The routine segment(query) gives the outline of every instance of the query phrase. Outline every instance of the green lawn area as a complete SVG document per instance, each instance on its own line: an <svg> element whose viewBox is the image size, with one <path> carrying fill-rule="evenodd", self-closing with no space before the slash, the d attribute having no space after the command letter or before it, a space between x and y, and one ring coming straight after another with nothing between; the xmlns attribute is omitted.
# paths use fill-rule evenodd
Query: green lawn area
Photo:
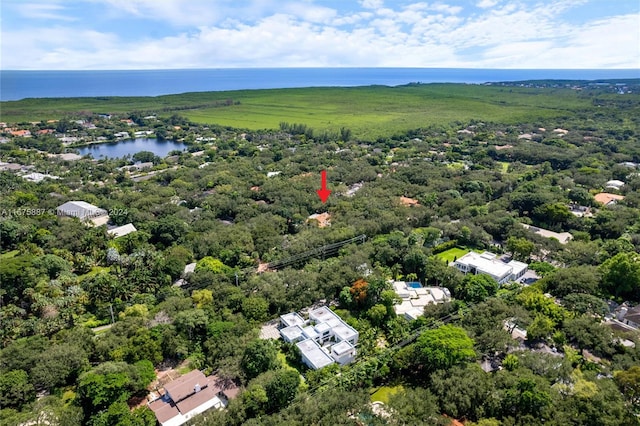
<svg viewBox="0 0 640 426"><path fill-rule="evenodd" d="M388 404L390 396L403 390L403 385L398 385L396 386L384 386L378 389L374 393L370 395L371 402L378 401Z"/></svg>
<svg viewBox="0 0 640 426"><path fill-rule="evenodd" d="M458 259L471 251L470 249L455 247L435 255L440 259L444 260L448 263L452 262L456 259Z"/></svg>
<svg viewBox="0 0 640 426"><path fill-rule="evenodd" d="M189 93L154 97L47 98L0 102L3 121L14 122L56 119L81 111L116 114L138 111L166 116L176 113L199 123L216 124L253 130L278 129L281 122L305 124L318 133L326 131L337 132L342 126L351 129L354 137L372 139L434 124L443 124L474 119L506 123L515 123L565 115L568 110L579 108L594 108L590 100L571 90L555 89L505 88L493 86L454 84L426 84L399 86L326 87Z"/></svg>

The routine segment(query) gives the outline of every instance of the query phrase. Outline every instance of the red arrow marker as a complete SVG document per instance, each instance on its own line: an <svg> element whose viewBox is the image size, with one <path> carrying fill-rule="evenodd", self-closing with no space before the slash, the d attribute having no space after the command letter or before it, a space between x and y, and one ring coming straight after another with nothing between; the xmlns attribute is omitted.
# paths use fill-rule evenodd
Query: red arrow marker
<svg viewBox="0 0 640 426"><path fill-rule="evenodd" d="M326 203L327 200L332 191L327 189L326 184L326 170L322 170L321 173L321 189L316 191L321 200L322 203Z"/></svg>

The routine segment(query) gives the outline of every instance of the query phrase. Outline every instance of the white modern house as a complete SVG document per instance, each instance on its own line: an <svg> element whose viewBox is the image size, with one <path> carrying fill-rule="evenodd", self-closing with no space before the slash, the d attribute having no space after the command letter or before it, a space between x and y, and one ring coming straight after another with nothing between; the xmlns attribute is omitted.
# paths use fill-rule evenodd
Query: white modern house
<svg viewBox="0 0 640 426"><path fill-rule="evenodd" d="M284 341L296 344L301 354L302 360L309 368L319 369L336 362L342 366L353 361L356 355L356 346L359 334L355 329L347 324L336 314L327 307L323 306L309 311L307 321L297 313L288 313L280 317L281 326L280 334Z"/></svg>
<svg viewBox="0 0 640 426"><path fill-rule="evenodd" d="M412 321L423 315L425 306L432 304L443 303L451 300L451 296L448 288L438 287L422 287L421 283L413 282L396 281L391 284L395 292L402 300L400 304L395 305L394 309L397 315L402 315L408 320Z"/></svg>
<svg viewBox="0 0 640 426"><path fill-rule="evenodd" d="M471 251L454 262L454 266L463 273L480 274L485 274L490 276L500 284L504 284L510 281L515 281L523 276L528 268L528 264L513 260L508 262L504 262L498 259L496 254L489 252L478 253Z"/></svg>
<svg viewBox="0 0 640 426"><path fill-rule="evenodd" d="M155 413L158 423L162 426L179 426L185 423L195 416L213 408L221 409L226 407L229 400L237 396L240 390L233 382L223 380L215 376L205 376L200 370L194 370L164 385L164 395L148 403L148 407Z"/></svg>

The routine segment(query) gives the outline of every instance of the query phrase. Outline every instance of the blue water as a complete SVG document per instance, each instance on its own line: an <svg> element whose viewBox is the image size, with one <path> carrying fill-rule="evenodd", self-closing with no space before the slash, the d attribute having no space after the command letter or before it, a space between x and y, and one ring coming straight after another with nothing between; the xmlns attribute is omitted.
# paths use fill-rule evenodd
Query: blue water
<svg viewBox="0 0 640 426"><path fill-rule="evenodd" d="M269 69L252 68L246 69L136 70L120 71L14 71L0 70L0 100L5 101L27 98L105 96L152 96L190 92L323 86L401 85L413 82L430 83L444 82L461 83L476 83L546 79L590 80L609 79L640 78L640 70L526 70L416 68L295 68Z"/></svg>
<svg viewBox="0 0 640 426"><path fill-rule="evenodd" d="M405 285L407 285L407 287L416 289L418 288L422 288L422 285L418 282L409 282Z"/></svg>
<svg viewBox="0 0 640 426"><path fill-rule="evenodd" d="M89 145L85 147L79 148L80 155L86 155L91 154L95 159L104 158L118 158L144 151L148 151L153 152L156 156L163 157L167 156L171 151L176 150L183 151L186 147L184 144L177 142L165 140L166 141L160 141L156 139L138 138L109 143L105 143Z"/></svg>

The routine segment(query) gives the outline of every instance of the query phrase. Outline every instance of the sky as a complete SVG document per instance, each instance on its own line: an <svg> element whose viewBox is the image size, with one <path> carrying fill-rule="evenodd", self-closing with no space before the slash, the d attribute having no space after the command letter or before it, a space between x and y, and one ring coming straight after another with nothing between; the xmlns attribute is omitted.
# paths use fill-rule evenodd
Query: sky
<svg viewBox="0 0 640 426"><path fill-rule="evenodd" d="M400 0L11 0L0 0L0 70L79 70L283 67L396 67L561 69L640 68L640 0L449 0L427 1Z"/></svg>

